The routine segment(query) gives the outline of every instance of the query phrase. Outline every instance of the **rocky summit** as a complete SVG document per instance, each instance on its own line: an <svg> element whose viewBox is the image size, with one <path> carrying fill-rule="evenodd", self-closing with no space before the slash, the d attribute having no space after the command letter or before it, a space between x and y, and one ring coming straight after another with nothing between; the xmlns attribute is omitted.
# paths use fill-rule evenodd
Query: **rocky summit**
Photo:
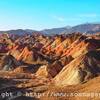
<svg viewBox="0 0 100 100"><path fill-rule="evenodd" d="M94 92L99 93L100 91L100 37L100 33L92 34L85 34L77 32L72 33L68 34L63 34L55 35L51 36L42 34L38 32L34 32L31 34L26 34L20 35L7 33L5 34L0 34L0 95L0 100L62 100L80 100L78 99L83 98L82 100L99 100L100 97L94 96L91 99L87 96L75 96L79 93L87 93L87 94L94 91ZM67 95L63 94L67 92Z"/></svg>

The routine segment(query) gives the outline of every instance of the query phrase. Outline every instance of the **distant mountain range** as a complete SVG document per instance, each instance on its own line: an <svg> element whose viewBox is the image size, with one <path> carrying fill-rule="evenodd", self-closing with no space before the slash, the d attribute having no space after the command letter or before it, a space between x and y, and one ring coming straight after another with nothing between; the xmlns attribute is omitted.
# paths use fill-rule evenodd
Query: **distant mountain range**
<svg viewBox="0 0 100 100"><path fill-rule="evenodd" d="M58 28L46 29L42 30L41 32L45 34L61 34L61 33L71 29L71 27L69 26L65 26L67 27Z"/></svg>
<svg viewBox="0 0 100 100"><path fill-rule="evenodd" d="M100 32L100 24L88 23L84 24L81 24L76 26L70 27L70 26L59 28L45 29L40 31L36 30L32 30L28 29L24 30L22 29L12 30L4 31L0 31L0 33L4 33L17 34L21 35L26 33L31 34L35 32L37 32L48 35L60 34L64 34L62 33L66 34L74 32L88 33L93 34L97 32Z"/></svg>
<svg viewBox="0 0 100 100"><path fill-rule="evenodd" d="M82 24L71 27L70 27L56 28L43 30L40 32L47 34L61 34L65 33L66 34L75 32L88 33L93 34L97 32L100 32L100 24L92 24L88 23L86 24Z"/></svg>

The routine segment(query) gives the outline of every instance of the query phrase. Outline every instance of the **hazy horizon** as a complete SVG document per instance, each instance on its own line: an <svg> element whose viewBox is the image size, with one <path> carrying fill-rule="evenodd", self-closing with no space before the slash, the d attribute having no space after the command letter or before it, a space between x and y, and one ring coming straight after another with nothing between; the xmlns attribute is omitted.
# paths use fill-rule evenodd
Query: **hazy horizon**
<svg viewBox="0 0 100 100"><path fill-rule="evenodd" d="M17 30L21 30L19 29L24 30L28 30L26 29L31 30L38 31L42 31L48 29L46 30L51 29L60 28L69 27L73 27L78 25L87 24L100 24L100 22L96 23L98 22L93 22L89 23L82 23L72 26L68 25L59 27L54 27L41 29L40 30L36 29L24 28L18 28L8 29L0 30L0 31L4 31Z"/></svg>
<svg viewBox="0 0 100 100"><path fill-rule="evenodd" d="M23 29L41 30L46 29L56 28L69 26L73 26L81 24L86 23L100 22L100 5L99 7L100 1L98 0L93 1L89 0L53 0L0 0L0 31L10 30Z"/></svg>

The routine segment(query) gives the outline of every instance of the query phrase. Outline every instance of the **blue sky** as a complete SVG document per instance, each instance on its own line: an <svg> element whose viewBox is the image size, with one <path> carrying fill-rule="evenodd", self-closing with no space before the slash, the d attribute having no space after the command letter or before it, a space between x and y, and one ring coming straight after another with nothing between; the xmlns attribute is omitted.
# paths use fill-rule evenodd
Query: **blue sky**
<svg viewBox="0 0 100 100"><path fill-rule="evenodd" d="M32 29L39 30L47 28L62 27L69 25L73 26L79 24L90 22L100 22L100 0L0 0L0 30L18 29Z"/></svg>

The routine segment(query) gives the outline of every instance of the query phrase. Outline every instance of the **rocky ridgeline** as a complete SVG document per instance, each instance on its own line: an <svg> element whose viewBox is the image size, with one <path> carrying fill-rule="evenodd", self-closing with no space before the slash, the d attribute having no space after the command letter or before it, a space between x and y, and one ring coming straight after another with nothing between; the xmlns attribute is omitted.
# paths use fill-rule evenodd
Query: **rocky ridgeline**
<svg viewBox="0 0 100 100"><path fill-rule="evenodd" d="M1 35L0 40L0 67L1 71L0 72L0 76L1 78L5 78L13 80L16 87L26 88L27 86L28 90L30 88L33 92L33 85L34 83L37 90L39 86L43 86L50 87L46 85L50 85L53 84L53 86L58 87L63 87L71 85L83 84L95 78L100 75L100 37L99 33L98 33L94 35L87 35L79 33L74 33L66 35L65 34L52 36L45 36L41 34L35 34L35 33L31 35L17 36L15 37L8 34L5 34ZM19 82L19 78L20 80L22 82ZM46 90L48 90L47 87Z"/></svg>

